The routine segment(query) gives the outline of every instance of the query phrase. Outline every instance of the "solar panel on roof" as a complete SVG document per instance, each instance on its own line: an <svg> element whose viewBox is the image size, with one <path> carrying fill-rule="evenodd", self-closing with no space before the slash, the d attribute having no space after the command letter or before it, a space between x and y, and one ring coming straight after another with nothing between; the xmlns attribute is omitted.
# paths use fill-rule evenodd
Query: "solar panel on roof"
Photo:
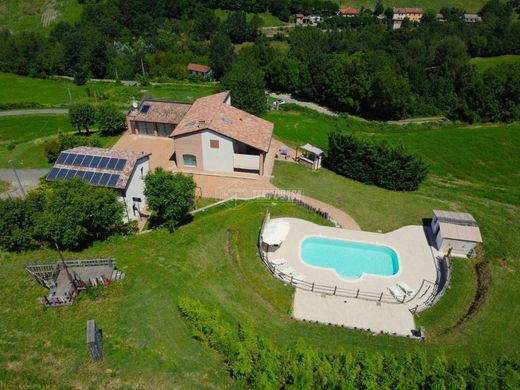
<svg viewBox="0 0 520 390"><path fill-rule="evenodd" d="M60 180L64 178L68 170L66 169L60 169L56 176L56 179Z"/></svg>
<svg viewBox="0 0 520 390"><path fill-rule="evenodd" d="M89 167L91 162L94 157L95 156L87 155L86 155L84 160L82 162L81 166L85 167Z"/></svg>
<svg viewBox="0 0 520 390"><path fill-rule="evenodd" d="M64 178L65 180L70 179L75 175L76 170L67 170L67 171Z"/></svg>
<svg viewBox="0 0 520 390"><path fill-rule="evenodd" d="M101 159L101 157L99 156L94 156L89 166L89 167L93 167L93 168L97 167Z"/></svg>
<svg viewBox="0 0 520 390"><path fill-rule="evenodd" d="M47 177L48 180L54 180L56 177L59 171L59 168L53 168L50 172Z"/></svg>
<svg viewBox="0 0 520 390"><path fill-rule="evenodd" d="M84 180L90 183L93 175L94 175L95 172L91 171L85 171L85 173L83 177Z"/></svg>
<svg viewBox="0 0 520 390"><path fill-rule="evenodd" d="M110 178L111 174L107 173L104 173L100 179L98 183L98 185L102 186L106 186Z"/></svg>
<svg viewBox="0 0 520 390"><path fill-rule="evenodd" d="M106 157L102 157L100 162L98 166L99 169L105 169L107 166L110 159L111 158Z"/></svg>
<svg viewBox="0 0 520 390"><path fill-rule="evenodd" d="M65 165L71 165L74 160L75 160L76 156L76 154L70 154L70 152L67 156L67 157L63 163Z"/></svg>
<svg viewBox="0 0 520 390"><path fill-rule="evenodd" d="M117 163L114 169L120 171L124 169L125 165L126 165L127 159L118 159Z"/></svg>
<svg viewBox="0 0 520 390"><path fill-rule="evenodd" d="M120 159L117 158L111 158L106 168L109 169L113 170L114 169L116 165L118 160Z"/></svg>
<svg viewBox="0 0 520 390"><path fill-rule="evenodd" d="M81 163L85 157L86 156L82 154L78 154L71 165L78 166L82 166Z"/></svg>
<svg viewBox="0 0 520 390"><path fill-rule="evenodd" d="M63 163L66 159L68 157L68 153L63 153L62 151L59 156L56 162L56 163L60 164L64 164Z"/></svg>
<svg viewBox="0 0 520 390"><path fill-rule="evenodd" d="M90 181L90 184L95 185L97 185L100 179L101 179L102 173L96 172L95 172Z"/></svg>
<svg viewBox="0 0 520 390"><path fill-rule="evenodd" d="M120 177L120 175L114 174L112 174L107 184L107 187L115 187Z"/></svg>
<svg viewBox="0 0 520 390"><path fill-rule="evenodd" d="M141 109L141 113L142 113L146 114L149 110L150 106L148 105L143 105Z"/></svg>

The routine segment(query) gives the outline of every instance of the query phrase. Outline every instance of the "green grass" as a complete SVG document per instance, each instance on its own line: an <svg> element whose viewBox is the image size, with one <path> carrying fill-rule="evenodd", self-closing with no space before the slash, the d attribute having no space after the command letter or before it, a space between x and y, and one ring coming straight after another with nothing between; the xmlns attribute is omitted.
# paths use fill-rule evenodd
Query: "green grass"
<svg viewBox="0 0 520 390"><path fill-rule="evenodd" d="M263 22L262 27L266 27L283 26L287 24L279 19L268 12L267 12L257 14L262 18ZM216 9L215 12L216 16L222 21L226 20L233 11L224 10L220 9ZM246 15L246 20L249 22L255 14L247 12Z"/></svg>
<svg viewBox="0 0 520 390"><path fill-rule="evenodd" d="M169 83L164 85L141 87L143 86L127 87L119 84L104 82L90 82L83 86L78 86L68 80L58 79L38 79L6 73L0 73L0 104L11 104L32 103L37 106L50 107L66 107L70 104L69 89L74 102L102 102L108 100L124 108L130 107L133 99L139 100L144 96L162 99L185 101L193 101L198 98L213 93L215 89L215 83L203 83L181 82Z"/></svg>
<svg viewBox="0 0 520 390"><path fill-rule="evenodd" d="M67 115L33 115L29 116L16 116L0 117L0 168L6 168L8 160L13 160L18 168L46 168L51 166L45 158L43 145L44 141L56 136L61 132L74 132ZM110 137L101 137L104 147L111 147L117 140L120 136L114 136Z"/></svg>
<svg viewBox="0 0 520 390"><path fill-rule="evenodd" d="M82 7L77 0L58 0L54 1L54 9L58 12L58 16L45 28L42 23L42 16L51 1L43 0L0 0L0 27L4 27L14 31L31 31L48 33L55 24L60 21L65 21L73 23L79 20L81 16Z"/></svg>
<svg viewBox="0 0 520 390"><path fill-rule="evenodd" d="M476 66L476 67L479 72L483 72L489 69L498 65L505 64L513 64L520 63L520 55L501 55L503 56L487 57L476 57L471 59L470 63Z"/></svg>
<svg viewBox="0 0 520 390"><path fill-rule="evenodd" d="M0 180L0 193L4 192L10 189L11 185L10 183L2 180Z"/></svg>
<svg viewBox="0 0 520 390"><path fill-rule="evenodd" d="M464 9L468 12L478 12L487 1L485 0L430 0L426 2L419 2L412 0L395 0L391 2L384 2L384 7L420 7L424 10L431 9L438 11L443 7L455 7ZM350 6L361 7L363 6L367 8L374 9L375 5L375 2L368 0L351 0L347 1L343 0L336 0L335 2L342 6Z"/></svg>
<svg viewBox="0 0 520 390"><path fill-rule="evenodd" d="M373 137L393 143L401 143L410 150L419 153L430 166L430 174L419 190L412 193L393 192L362 184L335 174L325 169L313 172L297 164L276 162L273 183L283 188L302 188L307 195L335 205L353 216L363 229L389 231L408 224L421 224L423 219L430 218L435 208L472 212L480 225L484 241L480 258L490 261L492 276L490 292L480 311L460 330L453 330L444 334L442 330L452 325L463 315L475 293L475 272L466 264L457 262L452 287L436 308L421 315L420 323L435 334L442 334L425 342L434 345L442 344L453 354L463 344L466 355L477 354L516 353L519 349L520 330L513 324L519 308L515 298L520 292L516 277L520 269L520 246L518 221L520 217L520 183L518 179L520 163L520 124L480 126L450 126L440 127L412 125L403 127L345 119L336 119L303 111L271 112L266 116L275 122L275 134L290 146L310 142L323 147L327 145L327 133L338 126L361 135Z"/></svg>

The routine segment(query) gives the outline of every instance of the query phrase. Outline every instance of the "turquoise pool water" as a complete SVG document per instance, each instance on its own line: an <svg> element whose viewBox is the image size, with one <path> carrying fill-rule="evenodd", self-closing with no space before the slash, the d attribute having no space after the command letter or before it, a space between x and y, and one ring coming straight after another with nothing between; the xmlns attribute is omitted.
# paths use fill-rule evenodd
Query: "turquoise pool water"
<svg viewBox="0 0 520 390"><path fill-rule="evenodd" d="M353 279L358 278L364 273L388 276L395 275L399 270L399 266L397 253L389 247L378 245L355 242L343 240L330 239L317 237L310 237L303 241L301 247L301 256L303 261L308 264L314 266L334 269L337 273L343 277Z"/></svg>

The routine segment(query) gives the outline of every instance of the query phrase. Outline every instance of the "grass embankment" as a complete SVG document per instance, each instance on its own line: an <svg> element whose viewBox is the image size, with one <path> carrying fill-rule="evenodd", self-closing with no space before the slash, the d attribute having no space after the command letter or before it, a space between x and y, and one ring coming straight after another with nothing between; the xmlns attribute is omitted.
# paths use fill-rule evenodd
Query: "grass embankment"
<svg viewBox="0 0 520 390"><path fill-rule="evenodd" d="M81 18L82 7L77 0L60 0L56 1L38 0L0 0L0 27L4 27L16 32L25 31L43 32L47 34L54 25L62 20L72 24Z"/></svg>
<svg viewBox="0 0 520 390"><path fill-rule="evenodd" d="M78 86L72 82L64 79L37 79L5 73L0 73L0 108L10 109L9 105L17 105L33 106L37 108L60 107L68 107L71 101L70 94L73 102L88 102L92 103L109 101L125 109L129 108L134 99L138 101L145 97L192 102L198 98L213 93L215 89L215 83L203 82L198 83L192 82L175 82L161 85L139 86L129 87L119 84L108 82L98 82L92 81L83 86Z"/></svg>
<svg viewBox="0 0 520 390"><path fill-rule="evenodd" d="M67 115L31 115L29 116L14 116L0 117L0 168L6 168L8 160L13 160L18 168L46 168L52 166L47 161L44 155L44 142L56 136L61 132L74 132ZM104 147L111 147L117 140L120 136L113 136L109 137L100 137Z"/></svg>
<svg viewBox="0 0 520 390"><path fill-rule="evenodd" d="M0 193L2 193L10 189L11 185L10 183L2 180L0 180Z"/></svg>
<svg viewBox="0 0 520 390"><path fill-rule="evenodd" d="M517 276L520 271L520 246L518 221L520 217L520 183L518 179L520 163L520 125L447 127L411 126L403 127L374 123L340 119L298 111L288 112L273 112L267 116L276 123L274 132L288 144L314 143L318 146L326 146L327 133L337 124L341 128L394 143L402 142L409 150L421 154L430 167L430 174L420 190L412 193L393 192L362 184L337 175L324 169L314 173L296 164L277 162L274 171L274 185L285 188L303 188L306 194L339 207L354 217L363 229L388 231L409 224L421 224L425 218L431 218L434 208L471 212L480 224L484 242L479 260L488 260L491 266L491 283L488 295L479 311L461 327L428 340L425 344L442 345L454 353L463 345L465 354L517 354L519 349L520 331L515 322L520 310L515 298L520 292ZM436 308L421 315L419 322L435 335L454 325L465 315L476 292L475 273L468 263L456 262L454 277L451 288Z"/></svg>
<svg viewBox="0 0 520 390"><path fill-rule="evenodd" d="M470 63L476 66L476 67L479 72L483 72L489 69L498 65L505 64L511 64L520 63L520 55L501 55L503 56L487 57L477 57L470 59Z"/></svg>

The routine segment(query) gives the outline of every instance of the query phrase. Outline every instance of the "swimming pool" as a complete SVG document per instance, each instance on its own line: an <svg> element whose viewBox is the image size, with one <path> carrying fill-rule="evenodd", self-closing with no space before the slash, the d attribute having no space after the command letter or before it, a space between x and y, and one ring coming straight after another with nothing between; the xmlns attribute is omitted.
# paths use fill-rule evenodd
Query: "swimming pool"
<svg viewBox="0 0 520 390"><path fill-rule="evenodd" d="M399 270L399 265L397 253L389 247L385 246L365 243L317 237L310 237L303 240L301 247L301 257L304 263L318 267L334 269L340 276L351 279L359 278L364 273L386 276L395 275Z"/></svg>

